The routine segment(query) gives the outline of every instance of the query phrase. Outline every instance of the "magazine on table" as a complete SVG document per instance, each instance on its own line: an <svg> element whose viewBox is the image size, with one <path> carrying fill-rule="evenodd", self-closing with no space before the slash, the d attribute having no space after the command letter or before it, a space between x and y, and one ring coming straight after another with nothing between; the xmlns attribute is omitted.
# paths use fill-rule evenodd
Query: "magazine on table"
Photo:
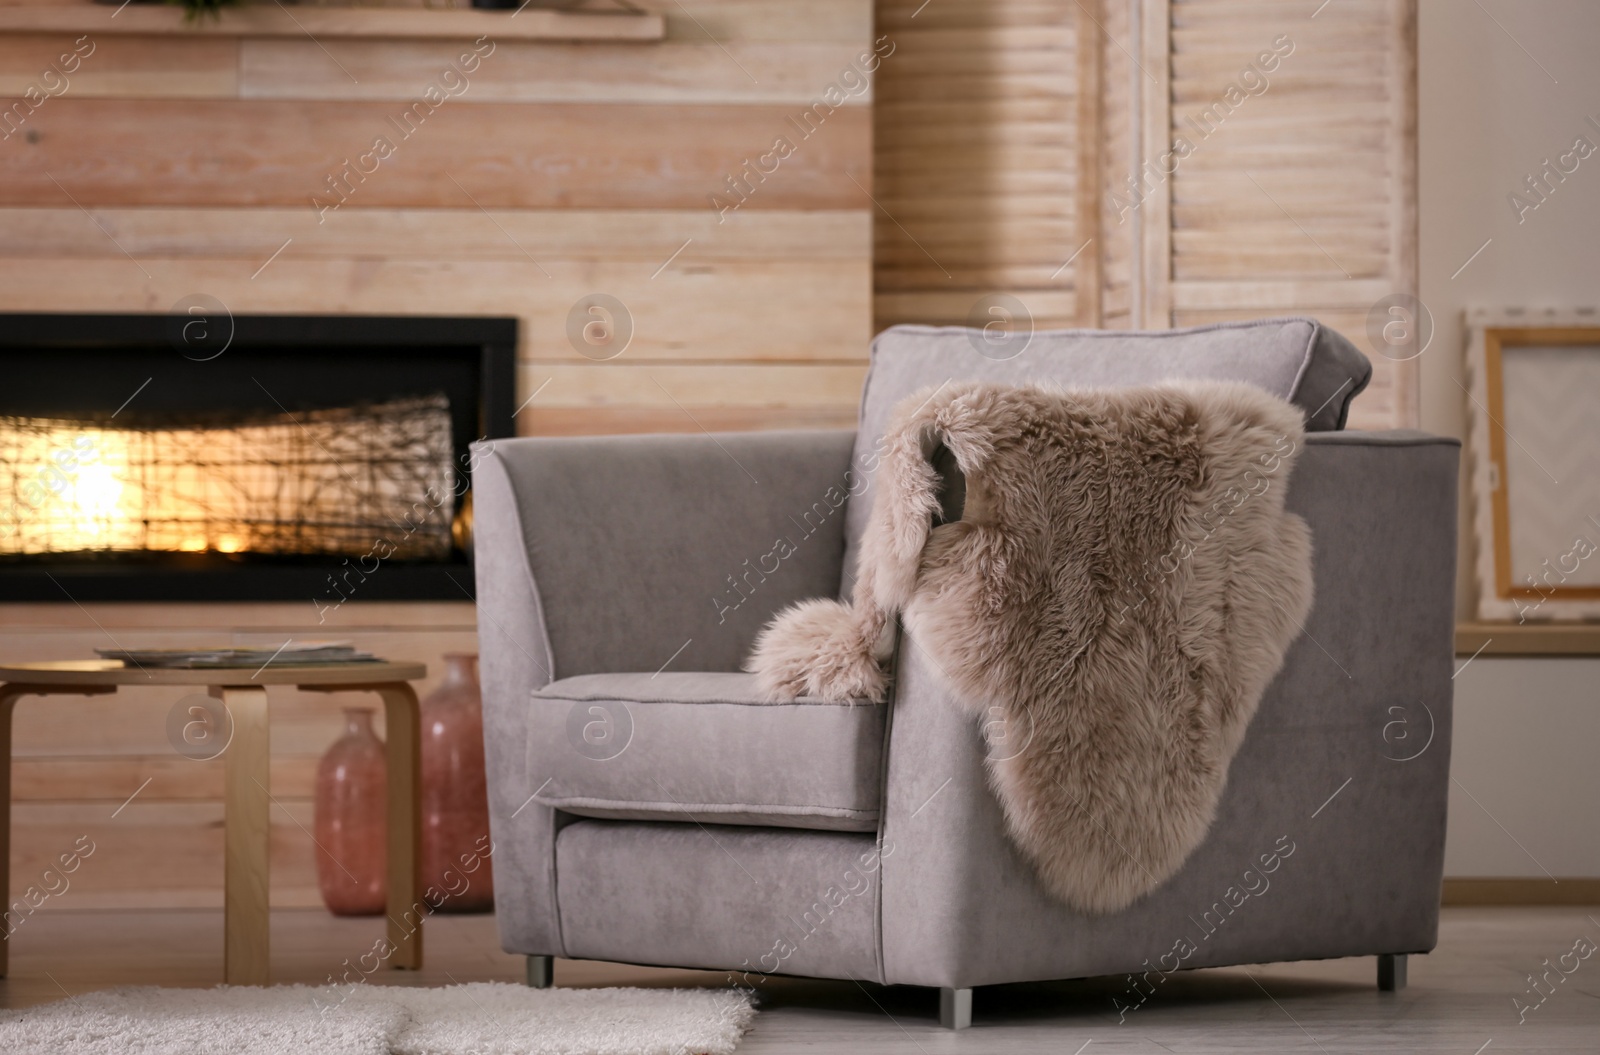
<svg viewBox="0 0 1600 1055"><path fill-rule="evenodd" d="M96 649L98 656L144 667L181 668L206 668L257 667L272 663L285 666L381 661L371 653L357 649L347 641L291 641L280 645L230 645L202 648Z"/></svg>

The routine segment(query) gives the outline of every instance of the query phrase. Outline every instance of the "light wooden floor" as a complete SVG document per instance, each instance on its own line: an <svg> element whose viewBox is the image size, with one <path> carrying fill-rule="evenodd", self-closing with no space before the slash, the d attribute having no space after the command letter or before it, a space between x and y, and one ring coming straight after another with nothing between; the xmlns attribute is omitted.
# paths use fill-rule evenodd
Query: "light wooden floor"
<svg viewBox="0 0 1600 1055"><path fill-rule="evenodd" d="M741 1055L788 1052L822 1055L870 1050L903 1055L971 1052L986 1055L1095 1055L1099 1053L1384 1052L1492 1055L1499 1052L1600 1053L1600 954L1586 960L1519 1024L1513 997L1532 1004L1526 974L1540 974L1582 936L1600 945L1600 908L1446 908L1437 951L1411 960L1409 988L1397 995L1377 992L1373 958L1188 972L1172 977L1148 1003L1119 1024L1110 999L1124 988L1118 979L994 987L976 991L973 1029L956 1034L937 1029L935 993L928 990L800 980L770 980L756 1026L740 1048ZM221 977L221 913L216 911L41 911L12 936L12 976L0 983L0 1006L19 1007L113 985L151 984L205 987ZM282 909L273 914L274 979L279 982L324 983L346 958L353 964L383 932L378 921L332 919L319 911ZM371 979L384 984L445 984L477 980L521 980L522 961L499 951L491 917L434 917L428 939L428 966L417 974L381 968ZM720 985L727 980L717 974L558 960L557 985Z"/></svg>

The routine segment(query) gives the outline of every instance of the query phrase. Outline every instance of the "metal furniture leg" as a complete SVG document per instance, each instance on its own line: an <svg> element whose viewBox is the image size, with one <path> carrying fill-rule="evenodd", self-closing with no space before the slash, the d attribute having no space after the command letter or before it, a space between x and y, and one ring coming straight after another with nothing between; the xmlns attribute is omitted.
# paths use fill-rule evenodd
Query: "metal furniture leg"
<svg viewBox="0 0 1600 1055"><path fill-rule="evenodd" d="M1395 992L1405 988L1407 983L1407 954L1379 954L1378 959L1378 988L1384 992Z"/></svg>
<svg viewBox="0 0 1600 1055"><path fill-rule="evenodd" d="M957 1030L968 1028L971 1024L972 1002L972 990L968 988L940 988L939 1022L942 1028Z"/></svg>

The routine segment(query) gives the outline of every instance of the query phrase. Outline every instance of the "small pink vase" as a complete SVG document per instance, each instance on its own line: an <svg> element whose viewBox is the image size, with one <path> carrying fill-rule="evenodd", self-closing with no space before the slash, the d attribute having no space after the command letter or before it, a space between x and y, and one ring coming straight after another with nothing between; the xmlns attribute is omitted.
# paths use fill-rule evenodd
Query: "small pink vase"
<svg viewBox="0 0 1600 1055"><path fill-rule="evenodd" d="M345 708L346 733L327 750L319 764L315 789L314 821L318 883L323 902L332 914L343 916L381 915L385 910L387 893L386 884L386 749L373 730L371 708Z"/></svg>
<svg viewBox="0 0 1600 1055"><path fill-rule="evenodd" d="M484 912L493 909L493 883L491 866L481 697L475 653L446 653L444 682L421 701L422 830L422 875L424 896L431 908L444 913Z"/></svg>

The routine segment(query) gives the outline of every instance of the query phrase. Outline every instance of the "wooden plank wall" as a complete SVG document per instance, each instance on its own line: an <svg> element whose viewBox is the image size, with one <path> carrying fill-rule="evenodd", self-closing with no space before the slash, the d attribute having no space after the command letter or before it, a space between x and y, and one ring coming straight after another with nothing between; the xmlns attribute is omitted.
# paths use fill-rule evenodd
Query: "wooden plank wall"
<svg viewBox="0 0 1600 1055"><path fill-rule="evenodd" d="M870 330L871 93L840 82L871 43L870 0L689 0L663 4L669 38L660 44L561 44L501 41L468 78L468 85L403 138L393 124L462 50L461 42L101 36L62 96L50 99L0 149L0 309L165 310L186 294L209 293L234 311L516 314L523 319L523 397L550 380L519 425L529 433L603 432L851 424ZM599 363L572 348L565 327L573 304L594 291L617 296L631 312L634 336L621 356ZM14 36L0 44L0 91L21 92L72 37ZM783 136L795 150L724 215L712 201L737 202L726 183ZM343 195L344 203L320 214L310 201L338 201L327 183L385 135L394 153ZM803 140L793 122L837 84L842 106L826 108L814 134Z"/></svg>
<svg viewBox="0 0 1600 1055"><path fill-rule="evenodd" d="M462 50L461 42L99 36L62 95L48 98L0 148L0 310L165 311L188 294L210 294L233 311L517 315L522 321L519 431L530 434L852 425L871 327L872 92L850 71L873 45L871 0L662 0L669 38L643 45L498 42L460 91L403 138L393 124ZM113 698L26 700L18 706L13 889L21 890L82 833L102 847L53 903L61 906L221 904L220 765L178 758L166 740L165 718L182 693L146 689ZM117 642L162 645L334 636L436 668L443 651L476 649L473 610L460 604L348 604L324 626L306 605L0 605L0 660L71 658ZM301 697L285 691L274 702L274 903L315 904L310 799L315 760L341 729L337 705L360 697ZM632 315L633 337L623 354L602 362L580 353L566 336L571 306L596 291L620 298ZM0 41L0 97L17 98L75 37L15 34ZM394 153L327 212L328 178L386 134ZM795 149L733 209L727 182L783 136ZM839 105L813 109L814 134L803 138L794 121L831 92Z"/></svg>

